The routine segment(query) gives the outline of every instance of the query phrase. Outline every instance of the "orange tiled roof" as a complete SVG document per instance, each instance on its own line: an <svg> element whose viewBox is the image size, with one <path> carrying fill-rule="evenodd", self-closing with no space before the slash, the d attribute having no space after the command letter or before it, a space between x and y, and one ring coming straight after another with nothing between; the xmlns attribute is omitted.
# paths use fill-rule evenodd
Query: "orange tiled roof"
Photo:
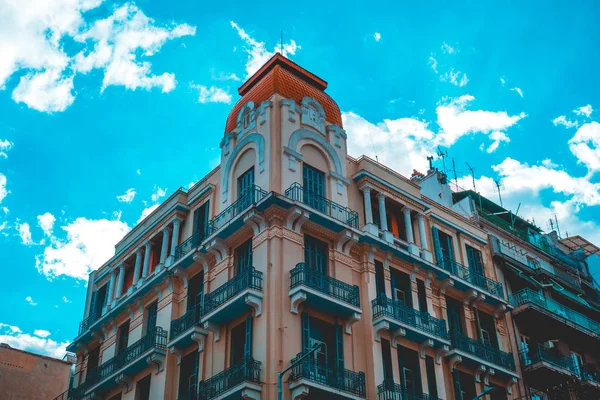
<svg viewBox="0 0 600 400"><path fill-rule="evenodd" d="M341 114L339 108L333 99L323 91L328 87L325 81L277 53L238 89L238 93L243 97L235 105L228 116L225 131L230 132L236 128L237 116L243 105L250 101L254 102L255 106L259 106L264 101L271 97L275 92L286 98L295 100L299 104L306 95L317 100L324 109L327 122L342 126Z"/></svg>

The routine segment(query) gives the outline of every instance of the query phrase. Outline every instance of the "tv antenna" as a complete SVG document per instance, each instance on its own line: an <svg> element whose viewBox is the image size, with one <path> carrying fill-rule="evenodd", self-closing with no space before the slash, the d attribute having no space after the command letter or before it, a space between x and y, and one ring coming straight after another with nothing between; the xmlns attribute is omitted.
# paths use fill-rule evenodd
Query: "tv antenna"
<svg viewBox="0 0 600 400"><path fill-rule="evenodd" d="M497 191L499 198L500 206L503 207L503 204L501 194L501 190L504 188L502 182L499 180L501 179L496 179L493 181L495 185L495 191Z"/></svg>
<svg viewBox="0 0 600 400"><path fill-rule="evenodd" d="M434 169L433 165L433 161L434 157L432 156L427 156L427 160L429 164L429 171L433 171Z"/></svg>
<svg viewBox="0 0 600 400"><path fill-rule="evenodd" d="M438 149L438 156L442 158L443 166L443 172L446 173L445 157L449 154L448 153L446 150L445 152L441 150L441 149L438 145L437 151Z"/></svg>
<svg viewBox="0 0 600 400"><path fill-rule="evenodd" d="M476 193L477 193L475 179L474 170L467 161L466 164L471 173L473 187L473 191Z"/></svg>
<svg viewBox="0 0 600 400"><path fill-rule="evenodd" d="M454 176L455 189L457 192L459 191L458 186L457 172L455 164L455 160L456 159L452 158L452 169L451 171L453 172Z"/></svg>

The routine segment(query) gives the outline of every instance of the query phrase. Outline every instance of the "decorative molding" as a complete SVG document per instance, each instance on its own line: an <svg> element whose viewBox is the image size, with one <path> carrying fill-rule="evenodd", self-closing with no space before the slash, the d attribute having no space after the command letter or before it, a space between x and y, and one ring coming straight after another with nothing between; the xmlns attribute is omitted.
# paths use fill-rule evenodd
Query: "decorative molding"
<svg viewBox="0 0 600 400"><path fill-rule="evenodd" d="M273 107L273 103L271 101L267 100L263 101L259 107L258 112L258 121L259 125L263 125L266 121L266 117L267 113L266 110Z"/></svg>
<svg viewBox="0 0 600 400"><path fill-rule="evenodd" d="M182 356L183 356L182 353L181 349L178 348L174 346L169 346L168 349L170 353L176 356L177 360L177 364L180 365Z"/></svg>
<svg viewBox="0 0 600 400"><path fill-rule="evenodd" d="M251 210L243 216L243 222L252 228L254 236L256 236L264 230L266 226L266 222L264 217L255 210Z"/></svg>
<svg viewBox="0 0 600 400"><path fill-rule="evenodd" d="M299 314L298 307L299 309L300 304L307 300L307 295L306 293L302 291L298 291L292 295L290 299L291 301L290 312L294 314Z"/></svg>
<svg viewBox="0 0 600 400"><path fill-rule="evenodd" d="M490 386L489 377L495 375L495 371L493 368L489 367L487 369L487 372L483 374L483 379L485 387L486 386Z"/></svg>
<svg viewBox="0 0 600 400"><path fill-rule="evenodd" d="M294 206L291 210L286 219L286 227L291 230L300 233L301 229L304 224L310 218L310 213L302 209L298 206Z"/></svg>
<svg viewBox="0 0 600 400"><path fill-rule="evenodd" d="M361 319L361 314L357 312L353 312L346 320L344 324L346 334L352 334L352 326Z"/></svg>
<svg viewBox="0 0 600 400"><path fill-rule="evenodd" d="M132 388L132 377L129 375L122 373L115 377L115 382L116 384L124 386L125 390L125 393L129 392Z"/></svg>
<svg viewBox="0 0 600 400"><path fill-rule="evenodd" d="M475 371L474 372L475 381L478 383L481 383L481 379L482 375L486 372L487 368L483 364L479 364Z"/></svg>
<svg viewBox="0 0 600 400"><path fill-rule="evenodd" d="M165 353L154 352L152 353L146 357L146 362L149 364L153 365L155 368L155 374L158 374L164 370Z"/></svg>
<svg viewBox="0 0 600 400"><path fill-rule="evenodd" d="M419 348L419 353L421 358L424 359L426 358L426 349L429 348L433 348L434 346L434 341L431 339L427 339L420 343Z"/></svg>
<svg viewBox="0 0 600 400"><path fill-rule="evenodd" d="M435 360L436 364L440 365L442 363L442 359L447 355L450 350L450 347L447 345L443 345L442 347L437 349L435 353Z"/></svg>
<svg viewBox="0 0 600 400"><path fill-rule="evenodd" d="M159 311L166 307L167 306L172 303L173 298L173 294L172 292L168 294L163 298L163 299L159 301L157 308L157 311Z"/></svg>
<svg viewBox="0 0 600 400"><path fill-rule="evenodd" d="M337 148L342 148L342 144L341 141L342 137L345 141L347 139L347 135L346 133L342 128L335 124L334 124L326 126L326 130L330 135L330 142L331 140L331 136L333 136L333 140L334 146L339 147Z"/></svg>
<svg viewBox="0 0 600 400"><path fill-rule="evenodd" d="M288 106L288 120L293 123L297 122L296 121L296 113L301 111L300 110L296 103L293 99L282 99L280 102L280 107Z"/></svg>
<svg viewBox="0 0 600 400"><path fill-rule="evenodd" d="M238 113L236 124L236 129L238 133L238 138L242 137L247 133L251 131L256 129L256 119L257 113L255 110L255 106L253 101L249 101L242 107ZM244 125L247 114L249 118L248 123L245 127Z"/></svg>
<svg viewBox="0 0 600 400"><path fill-rule="evenodd" d="M453 354L450 359L449 361L449 365L450 371L452 371L458 363L462 363L463 360L461 356L457 354Z"/></svg>
<svg viewBox="0 0 600 400"><path fill-rule="evenodd" d="M209 321L204 322L204 328L208 331L213 333L213 340L214 342L218 342L220 338L220 330L221 326L217 324L213 323Z"/></svg>
<svg viewBox="0 0 600 400"><path fill-rule="evenodd" d="M326 134L325 129L325 113L323 108L319 102L313 98L307 96L302 99L301 106L302 111L301 122L303 125L307 125L312 127L324 135Z"/></svg>
<svg viewBox="0 0 600 400"><path fill-rule="evenodd" d="M217 264L225 259L228 255L228 247L223 239L217 238L213 238L207 245L206 250L211 254L215 256Z"/></svg>
<svg viewBox="0 0 600 400"><path fill-rule="evenodd" d="M347 255L351 254L350 253L350 249L357 243L360 238L359 235L348 229L345 229L339 233L338 233L336 241L336 247L337 251L341 252Z"/></svg>
<svg viewBox="0 0 600 400"><path fill-rule="evenodd" d="M516 384L517 382L517 378L515 377L511 377L506 383L505 387L507 392L507 394L512 394L512 386Z"/></svg>
<svg viewBox="0 0 600 400"><path fill-rule="evenodd" d="M231 179L230 174L232 165L236 157L244 148L247 144L254 143L257 153L258 172L263 173L265 166L265 140L263 136L257 133L253 133L247 135L237 143L221 172L222 173L221 180L222 201L225 202L227 199L228 184Z"/></svg>
<svg viewBox="0 0 600 400"><path fill-rule="evenodd" d="M342 163L336 151L324 137L313 131L305 129L298 129L290 137L288 147L294 151L298 151L298 145L301 140L307 139L320 145L322 150L326 152L329 157L329 160L333 163L334 171L340 175L343 175Z"/></svg>

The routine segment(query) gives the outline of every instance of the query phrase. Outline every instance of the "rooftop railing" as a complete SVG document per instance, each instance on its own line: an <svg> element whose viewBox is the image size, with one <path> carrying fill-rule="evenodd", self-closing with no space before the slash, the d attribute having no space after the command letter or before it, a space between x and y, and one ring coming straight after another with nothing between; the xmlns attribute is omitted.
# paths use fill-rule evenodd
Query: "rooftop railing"
<svg viewBox="0 0 600 400"><path fill-rule="evenodd" d="M350 208L345 207L330 200L321 195L312 192L304 188L299 183L293 183L285 192L285 196L294 201L299 201L320 212L353 228L358 229L358 213Z"/></svg>
<svg viewBox="0 0 600 400"><path fill-rule="evenodd" d="M213 291L205 295L204 301L203 314L206 315L213 311L244 290L251 289L262 291L262 286L263 276L262 272L258 271L253 267L248 267L235 277Z"/></svg>
<svg viewBox="0 0 600 400"><path fill-rule="evenodd" d="M339 370L328 367L328 365L312 357L307 357L294 366L291 371L289 381L293 382L301 379L305 379L340 391L349 393L359 397L366 398L366 381L364 372L355 372L350 370L344 369ZM304 354L300 352L292 362L294 362Z"/></svg>
<svg viewBox="0 0 600 400"><path fill-rule="evenodd" d="M213 234L230 222L243 211L255 204L267 196L268 192L256 185L252 185L242 193L241 192L239 199L237 200L208 222L207 227L207 237Z"/></svg>
<svg viewBox="0 0 600 400"><path fill-rule="evenodd" d="M202 310L201 306L193 307L184 314L179 318L172 320L170 326L170 339L172 340L191 327L195 325L199 325L201 318L202 314Z"/></svg>
<svg viewBox="0 0 600 400"><path fill-rule="evenodd" d="M347 303L355 307L360 308L360 302L359 287L356 285L351 285L321 273L302 262L297 264L291 271L291 282L290 289L303 285Z"/></svg>
<svg viewBox="0 0 600 400"><path fill-rule="evenodd" d="M208 379L198 384L198 400L209 400L215 398L228 391L245 382L250 382L260 384L261 363L255 360L251 357L245 357L230 367Z"/></svg>
<svg viewBox="0 0 600 400"><path fill-rule="evenodd" d="M584 315L565 306L550 298L545 297L542 293L536 292L530 289L523 289L523 290L516 292L509 296L509 302L515 307L516 307L529 303L534 304L552 313L557 316L565 319L570 324L575 324L578 328L586 330L591 336L598 337L600 334L600 323L593 320Z"/></svg>
<svg viewBox="0 0 600 400"><path fill-rule="evenodd" d="M377 395L378 400L441 400L437 397L411 389L407 388L406 386L395 383L392 381L385 381L377 387Z"/></svg>
<svg viewBox="0 0 600 400"><path fill-rule="evenodd" d="M386 316L410 326L440 338L448 339L445 320L432 317L428 312L423 312L417 311L405 305L399 301L390 299L383 295L381 295L372 300L373 320Z"/></svg>
<svg viewBox="0 0 600 400"><path fill-rule="evenodd" d="M478 357L484 360L512 371L515 371L515 367L513 355L510 353L504 352L480 340L473 339L466 336L457 331L449 332L450 339L454 348Z"/></svg>
<svg viewBox="0 0 600 400"><path fill-rule="evenodd" d="M482 274L464 266L448 257L445 257L440 260L438 260L437 265L448 272L470 283L474 286L478 287L500 298L504 298L504 293L502 284L489 278Z"/></svg>

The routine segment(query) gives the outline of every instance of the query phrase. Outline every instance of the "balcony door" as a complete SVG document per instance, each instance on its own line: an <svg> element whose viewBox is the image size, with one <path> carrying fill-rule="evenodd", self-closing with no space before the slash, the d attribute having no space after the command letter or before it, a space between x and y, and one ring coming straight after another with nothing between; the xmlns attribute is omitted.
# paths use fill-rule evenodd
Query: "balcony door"
<svg viewBox="0 0 600 400"><path fill-rule="evenodd" d="M323 212L325 211L325 200L326 196L325 181L325 174L322 172L306 164L303 164L303 180L304 202L311 207Z"/></svg>
<svg viewBox="0 0 600 400"><path fill-rule="evenodd" d="M244 357L252 357L252 331L253 321L252 316L247 316L244 322L241 323L231 329L230 342L230 366L242 361Z"/></svg>
<svg viewBox="0 0 600 400"><path fill-rule="evenodd" d="M203 301L204 289L204 281L203 283L204 273L200 272L189 279L188 284L187 310L195 310L195 322L198 322L201 313Z"/></svg>
<svg viewBox="0 0 600 400"><path fill-rule="evenodd" d="M196 247L206 236L207 226L209 219L210 202L207 201L194 211L193 230L193 234L198 233L198 244L194 244Z"/></svg>
<svg viewBox="0 0 600 400"><path fill-rule="evenodd" d="M191 353L181 358L180 368L178 398L181 399L192 399L196 393L196 389L198 376L198 351L192 351Z"/></svg>
<svg viewBox="0 0 600 400"><path fill-rule="evenodd" d="M237 183L237 190L238 200L241 199L240 209L244 209L249 206L252 202L252 191L254 183L254 168L251 168L239 177Z"/></svg>
<svg viewBox="0 0 600 400"><path fill-rule="evenodd" d="M155 330L157 323L157 302L153 302L147 309L146 335L149 334L153 334Z"/></svg>
<svg viewBox="0 0 600 400"><path fill-rule="evenodd" d="M407 392L413 394L421 394L422 392L421 377L419 355L416 351L411 350L398 344L397 348L401 385L406 388Z"/></svg>
<svg viewBox="0 0 600 400"><path fill-rule="evenodd" d="M234 259L236 267L236 274L239 274L243 272L252 267L253 263L252 254L252 239L250 239L235 249Z"/></svg>
<svg viewBox="0 0 600 400"><path fill-rule="evenodd" d="M308 235L304 235L305 255L305 263L308 268L316 271L324 275L328 275L328 258L329 252L327 243Z"/></svg>
<svg viewBox="0 0 600 400"><path fill-rule="evenodd" d="M466 245L466 249L468 264L470 271L478 274L484 276L484 271L482 253L478 250L470 246Z"/></svg>
<svg viewBox="0 0 600 400"><path fill-rule="evenodd" d="M310 351L316 345L320 345L320 349L312 355L306 365L309 373L315 380L324 384L330 384L335 383L331 380L339 376L343 376L344 366L344 347L343 340L344 332L342 326L337 324L333 325L316 318L310 317L305 311L302 315L302 353Z"/></svg>
<svg viewBox="0 0 600 400"><path fill-rule="evenodd" d="M438 227L433 227L432 230L436 260L439 265L445 259L452 261L454 260L454 254L452 241L452 237L446 233L439 231ZM443 265L445 269L452 268L445 261Z"/></svg>
<svg viewBox="0 0 600 400"><path fill-rule="evenodd" d="M130 322L129 320L124 323L120 325L117 331L116 348L116 354L123 351L127 348L128 344L129 332Z"/></svg>

